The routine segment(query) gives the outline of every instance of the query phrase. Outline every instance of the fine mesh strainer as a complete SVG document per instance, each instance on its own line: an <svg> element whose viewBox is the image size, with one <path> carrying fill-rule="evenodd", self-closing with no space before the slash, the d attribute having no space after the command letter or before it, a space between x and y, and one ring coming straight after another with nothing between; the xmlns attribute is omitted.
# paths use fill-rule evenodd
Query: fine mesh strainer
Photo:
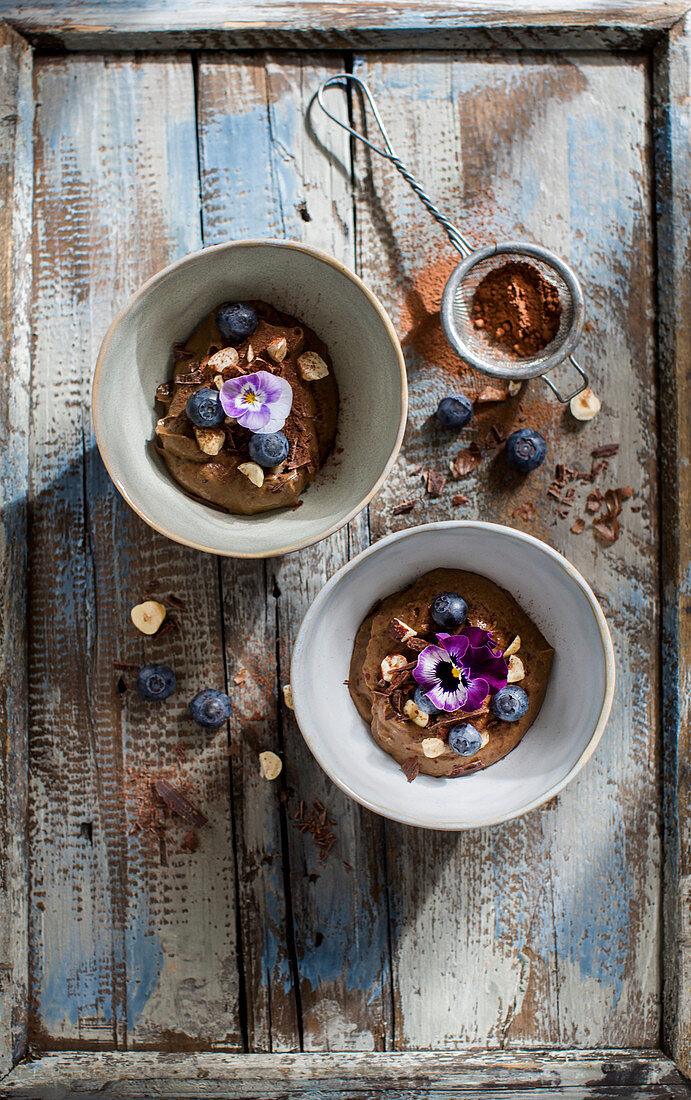
<svg viewBox="0 0 691 1100"><path fill-rule="evenodd" d="M390 161L408 183L430 213L442 227L452 245L463 257L449 278L442 297L441 318L446 338L460 357L472 366L490 375L511 380L520 380L542 376L560 402L568 402L588 386L588 378L572 355L582 332L584 320L584 301L582 288L573 270L553 252L527 241L508 241L477 249L437 208L403 162L393 150L372 94L366 82L353 74L343 73L334 76L322 83L317 92L317 102L328 117L379 155ZM535 268L558 293L561 309L558 331L548 345L531 355L523 355L500 346L491 340L484 329L476 327L472 315L473 296L478 285L492 270L513 261ZM366 97L386 147L382 149L331 112L324 103L324 90L335 86L347 91L349 82L357 86ZM567 358L583 379L578 388L563 396L545 373Z"/></svg>

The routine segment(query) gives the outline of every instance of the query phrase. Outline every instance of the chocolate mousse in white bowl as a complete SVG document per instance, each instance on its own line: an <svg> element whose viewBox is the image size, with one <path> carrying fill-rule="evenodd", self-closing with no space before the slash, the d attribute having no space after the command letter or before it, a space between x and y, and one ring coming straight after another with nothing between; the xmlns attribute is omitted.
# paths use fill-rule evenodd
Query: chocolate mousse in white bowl
<svg viewBox="0 0 691 1100"><path fill-rule="evenodd" d="M564 557L538 539L504 526L468 521L449 521L406 530L384 539L347 564L323 588L305 616L293 652L291 683L296 716L305 740L323 769L344 791L371 810L404 823L447 830L479 827L516 817L552 798L577 774L595 750L611 708L615 674L613 649L604 614L586 581Z"/></svg>

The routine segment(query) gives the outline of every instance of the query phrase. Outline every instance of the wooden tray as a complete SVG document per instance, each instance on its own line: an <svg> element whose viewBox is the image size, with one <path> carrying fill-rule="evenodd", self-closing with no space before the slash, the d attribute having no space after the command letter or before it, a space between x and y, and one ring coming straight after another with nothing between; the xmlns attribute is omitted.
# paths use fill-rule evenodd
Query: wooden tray
<svg viewBox="0 0 691 1100"><path fill-rule="evenodd" d="M689 180L689 2L546 4L237 5L15 4L2 0L0 42L0 341L6 373L0 408L3 471L0 705L0 1096L507 1096L683 1096L691 1066L689 767ZM295 237L324 248L357 269L387 306L405 343L411 388L410 422L400 462L369 512L317 548L267 563L216 561L154 535L122 502L97 457L89 415L89 384L101 336L128 294L167 262L206 243L269 235ZM449 516L505 521L548 540L584 571L604 605L616 644L619 683L613 715L595 758L553 804L506 825L453 837L400 827L363 812L330 784L314 764L282 699L293 638L309 601L338 566L385 532ZM439 202L480 242L521 232L565 254L583 277L589 322L579 355L606 404L598 419L578 430L537 381L475 421L486 454L478 471L431 498L417 469L443 468L456 451L427 422L438 398L458 381L436 314L442 283L455 257L391 166L363 155L308 109L318 81L347 67L371 80L397 147ZM621 447L595 485L633 485L618 543L570 531L591 486L581 485L565 518L547 492L557 461L589 470L593 448L615 440ZM133 793L148 768L188 777L211 820L196 853L181 850L183 830L172 825L156 844L131 832ZM505 488L489 442L521 413L548 433L551 460L517 491ZM230 741L201 734L184 716L185 701L202 685L227 683L236 702ZM180 694L155 713L136 698L128 670L158 656L179 670ZM178 597L178 630L148 641L131 627L128 609L146 594ZM319 798L336 822L337 845L323 866L310 838L294 827L295 807ZM260 779L257 745L285 756L281 785ZM419 501L408 515L394 513L407 497Z"/></svg>

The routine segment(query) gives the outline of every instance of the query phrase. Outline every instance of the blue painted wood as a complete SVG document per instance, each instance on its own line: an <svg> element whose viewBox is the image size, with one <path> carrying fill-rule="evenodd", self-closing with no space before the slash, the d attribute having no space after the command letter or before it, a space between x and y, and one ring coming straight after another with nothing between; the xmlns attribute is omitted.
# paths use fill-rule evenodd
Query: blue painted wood
<svg viewBox="0 0 691 1100"><path fill-rule="evenodd" d="M268 564L222 562L229 668L249 667L254 684L247 710L257 702L264 719L259 731L261 747L280 751L286 760L285 781L293 793L287 804L277 804L274 791L258 776L256 748L245 746L236 777L235 803L242 825L238 833L241 864L241 912L250 1020L250 1049L274 1049L304 1045L305 1049L378 1048L387 1043L389 1003L386 913L378 823L367 818L327 782L306 749L289 711L274 709L281 683L287 682L292 641L309 602L327 578L367 536L365 517L320 546ZM319 81L342 68L341 58L263 55L203 57L199 73L204 243L246 236L289 236L322 247L352 265L355 259L347 141L339 141L337 158L331 161L311 136L312 126L325 138L323 121L307 109ZM339 848L327 867L318 866L312 840L292 828L292 816L300 799L310 802L321 797L338 821Z"/></svg>
<svg viewBox="0 0 691 1100"><path fill-rule="evenodd" d="M363 276L384 300L405 340L412 408L402 457L371 510L375 535L434 519L475 518L523 526L566 553L592 582L609 618L617 651L620 684L610 724L593 761L553 805L513 823L457 837L433 837L388 825L397 1045L415 1047L465 1044L654 1043L660 1020L659 662L656 634L659 625L654 284L646 65L640 57L578 57L440 55L408 59L389 54L356 57L355 72L369 80L396 149L444 209L479 243L523 235L541 241L572 261L584 280L589 324L581 354L605 403L599 418L579 428L537 382L526 386L519 400L484 411L462 438L484 440L492 423L534 425L548 437L549 461L517 487L507 483L495 452L470 476L435 500L425 495L418 466L444 470L460 444L434 432L428 419L442 394L459 389L476 394L487 381L469 371L445 348L438 313L441 290L455 258L416 198L386 162L357 153L357 223ZM546 492L558 461L589 469L591 448L615 439L622 449L599 485L633 484L641 512L627 515L620 542L608 548L590 531L576 537L569 526L584 507L588 487L582 485L572 517L561 521ZM421 502L410 516L393 516L395 503L415 495ZM514 509L530 501L535 520L520 519ZM470 497L467 506L453 506L450 497L458 488Z"/></svg>
<svg viewBox="0 0 691 1100"><path fill-rule="evenodd" d="M28 398L30 371L31 217L33 177L32 125L33 119L32 60L28 45L6 26L0 25L0 306L0 357L4 366L4 380L0 397L0 644L0 1077L27 1050L28 959L27 954L28 895L27 884L27 705L26 630L28 493L28 443L30 414Z"/></svg>
<svg viewBox="0 0 691 1100"><path fill-rule="evenodd" d="M125 505L109 479L95 450L89 414L90 382L99 342L116 311L147 276L200 243L193 77L190 60L42 59L37 68L36 274L34 312L33 430L31 454L32 527L31 666L32 1037L42 1045L240 1048L233 855L225 738L209 739L186 716L186 702L202 682L224 683L215 562L155 536ZM150 771L189 778L211 822L195 855L179 850L184 828L172 822L164 837L129 835L135 800ZM155 711L134 693L132 674L123 676L128 690L120 695L113 660L140 663L166 659L179 674L179 693ZM146 595L172 594L185 603L179 632L147 640L133 628L128 611ZM192 760L181 765L172 751L180 740Z"/></svg>

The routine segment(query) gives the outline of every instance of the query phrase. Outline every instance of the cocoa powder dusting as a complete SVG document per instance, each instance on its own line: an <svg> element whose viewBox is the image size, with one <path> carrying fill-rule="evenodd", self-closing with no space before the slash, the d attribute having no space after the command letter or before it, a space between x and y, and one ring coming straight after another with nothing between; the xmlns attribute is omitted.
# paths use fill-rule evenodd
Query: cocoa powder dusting
<svg viewBox="0 0 691 1100"><path fill-rule="evenodd" d="M536 354L549 344L557 334L562 310L557 289L533 266L523 262L512 261L492 270L482 278L474 293L472 305L473 323L476 329L484 331L490 342L524 357Z"/></svg>

